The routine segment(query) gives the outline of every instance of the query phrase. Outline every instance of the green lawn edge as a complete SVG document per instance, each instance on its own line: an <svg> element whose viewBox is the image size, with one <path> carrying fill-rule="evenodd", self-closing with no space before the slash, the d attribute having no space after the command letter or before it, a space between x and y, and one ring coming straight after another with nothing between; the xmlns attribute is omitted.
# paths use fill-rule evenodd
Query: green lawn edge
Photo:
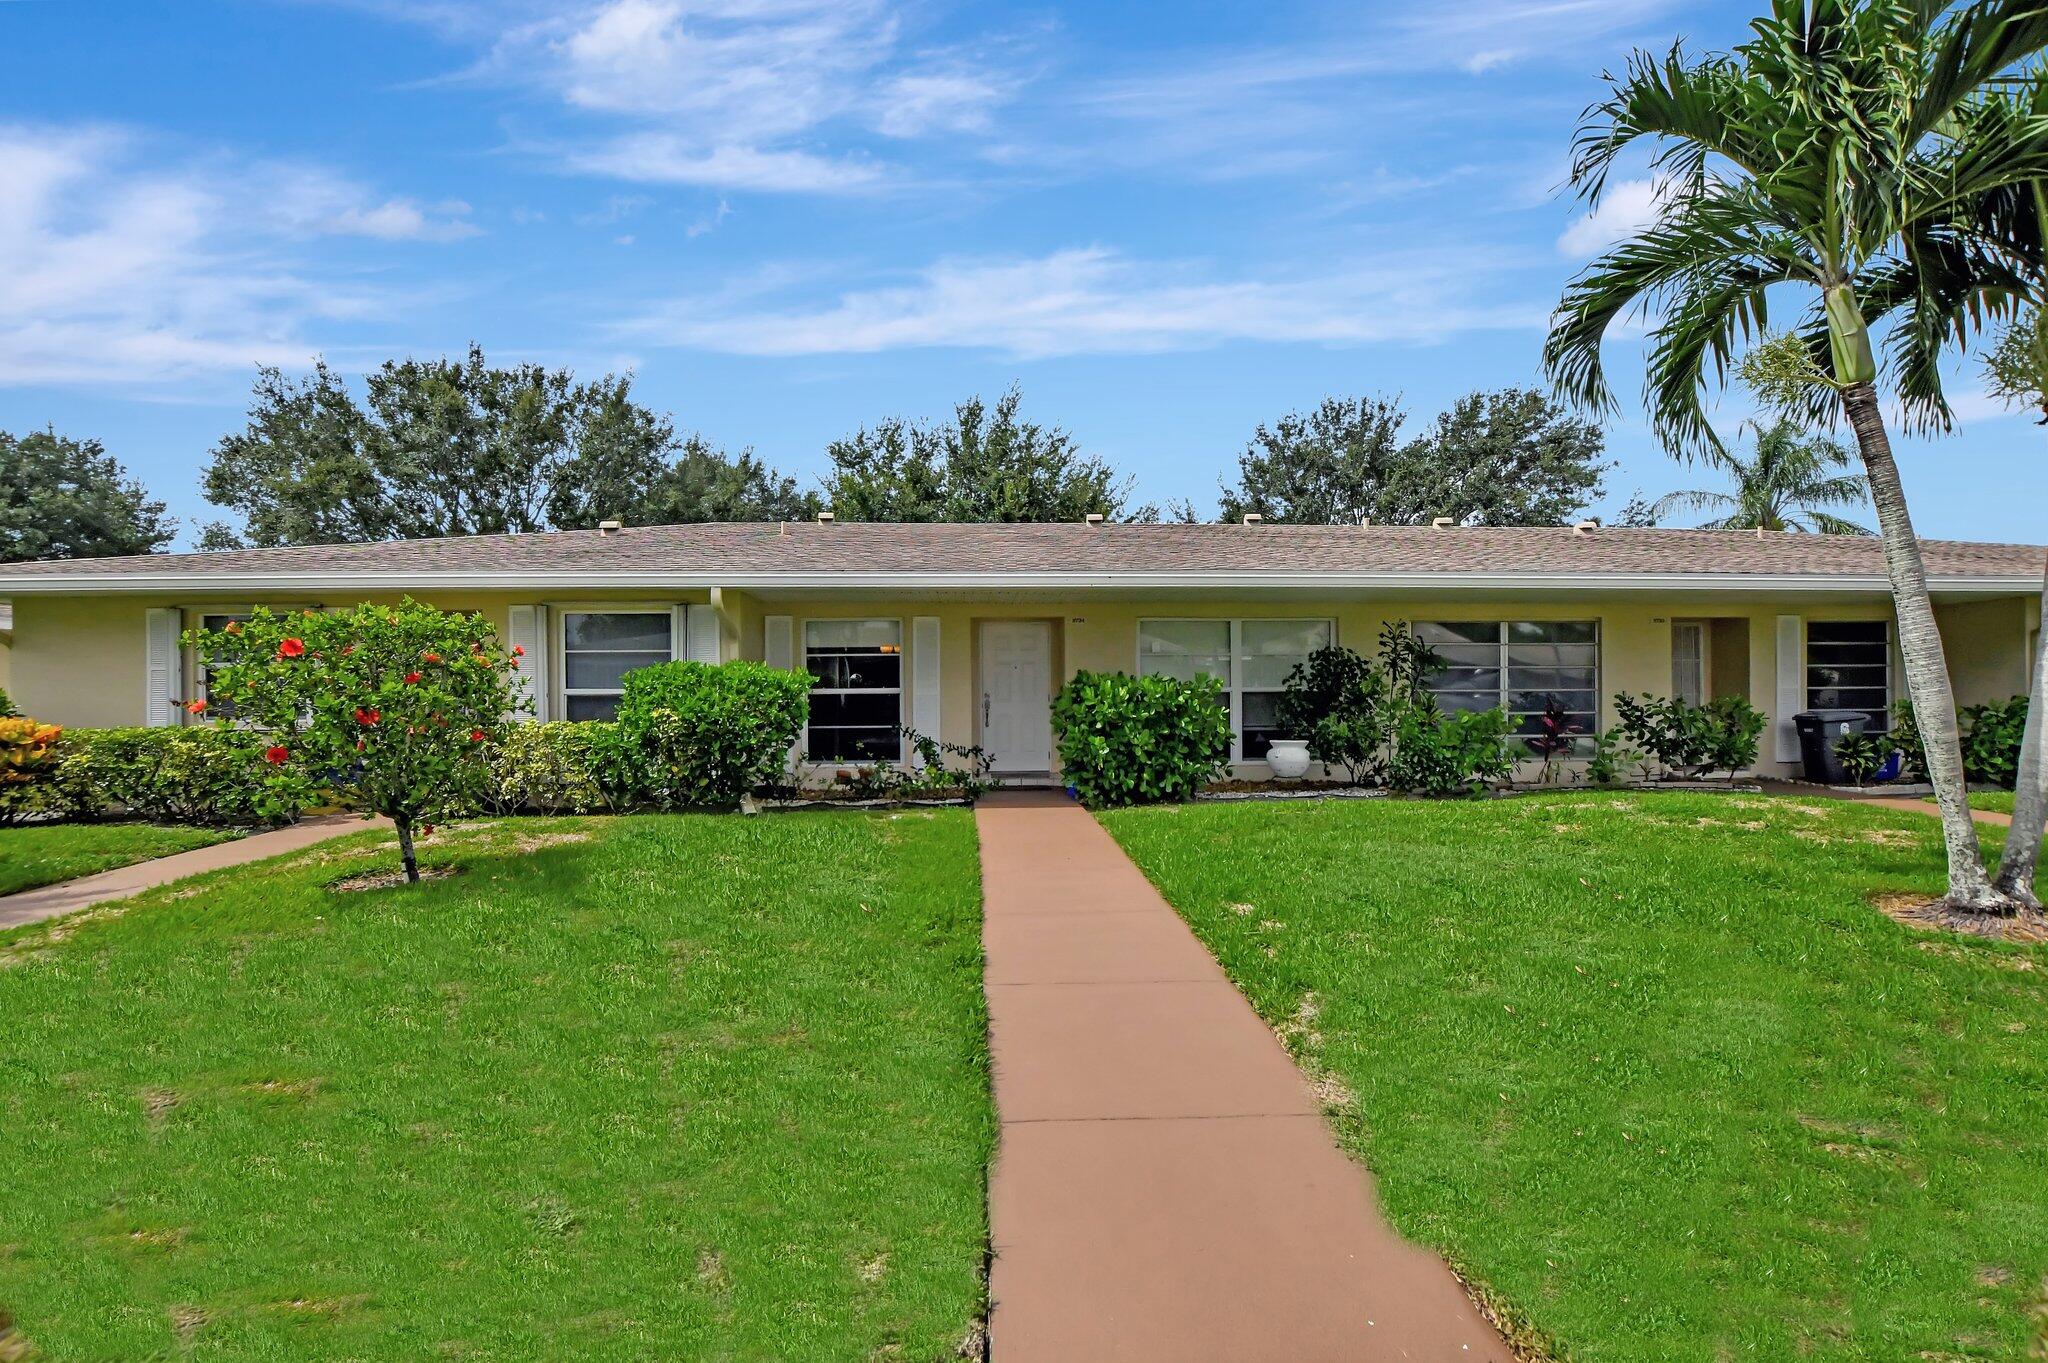
<svg viewBox="0 0 2048 1363"><path fill-rule="evenodd" d="M0 828L0 897L218 843L240 836L239 830L123 822L26 824Z"/></svg>

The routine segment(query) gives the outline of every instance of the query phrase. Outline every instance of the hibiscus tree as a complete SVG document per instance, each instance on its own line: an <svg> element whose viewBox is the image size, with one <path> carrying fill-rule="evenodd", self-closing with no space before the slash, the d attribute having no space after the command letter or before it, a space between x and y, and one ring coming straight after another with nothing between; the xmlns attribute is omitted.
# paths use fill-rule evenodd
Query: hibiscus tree
<svg viewBox="0 0 2048 1363"><path fill-rule="evenodd" d="M396 827L406 879L419 880L414 833L475 811L490 773L482 754L500 739L515 702L508 674L520 666L517 650L501 650L494 627L482 616L445 612L407 599L398 606L363 604L347 611L275 614L260 608L250 620L220 631L194 631L187 637L208 672L217 721L261 743L267 793L277 804L300 808L325 798L365 814L389 817Z"/></svg>

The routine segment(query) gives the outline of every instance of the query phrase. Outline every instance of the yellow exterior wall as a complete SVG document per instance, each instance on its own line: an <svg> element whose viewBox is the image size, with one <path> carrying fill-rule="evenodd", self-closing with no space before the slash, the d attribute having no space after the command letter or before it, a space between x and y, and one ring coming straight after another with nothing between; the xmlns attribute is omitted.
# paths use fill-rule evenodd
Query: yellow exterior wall
<svg viewBox="0 0 2048 1363"><path fill-rule="evenodd" d="M581 593L465 592L427 598L443 608L480 611L504 630L510 605L528 603L551 606L551 651L559 646L559 608L587 604L667 606L713 600L718 608L724 657L762 658L765 618L792 616L799 650L805 619L883 617L902 619L907 652L915 616L940 621L940 738L972 743L980 737L975 627L983 619L1042 619L1053 623L1055 685L1077 670L1136 670L1137 624L1141 618L1330 618L1339 643L1371 655L1384 622L1413 620L1592 619L1601 624L1601 725L1611 722L1616 691L1669 693L1671 620L1709 620L1713 694L1743 694L1769 715L1777 705L1777 617L1788 613L1810 619L1885 619L1890 613L1886 602L1811 603L1751 598L1581 598L1557 605L1505 600L1346 601L1322 606L1231 598L1084 601L924 599L906 595L834 598L737 591L686 594L610 591ZM15 630L5 685L22 711L55 723L98 726L144 722L145 613L152 606L178 606L192 625L201 614L261 604L284 608L323 604L301 596L218 601L161 597L28 595L14 597ZM2033 601L2016 597L1938 608L1960 701L1967 703L2012 695L2025 686L2024 641ZM1766 734L1763 767L1774 770L1774 744ZM546 670L559 686L558 656ZM915 661L906 658L906 692ZM193 690L189 659L185 694Z"/></svg>

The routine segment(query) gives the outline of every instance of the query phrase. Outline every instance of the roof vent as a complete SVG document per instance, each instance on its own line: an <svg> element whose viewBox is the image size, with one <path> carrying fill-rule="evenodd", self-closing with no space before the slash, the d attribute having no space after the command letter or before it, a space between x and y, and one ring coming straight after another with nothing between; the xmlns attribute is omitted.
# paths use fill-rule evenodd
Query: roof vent
<svg viewBox="0 0 2048 1363"><path fill-rule="evenodd" d="M1087 513L1084 518L1086 524L1090 526L1098 526L1104 523L1106 517L1101 513Z"/></svg>
<svg viewBox="0 0 2048 1363"><path fill-rule="evenodd" d="M1599 528L1600 522L1596 519L1586 519L1575 522L1571 528L1575 535L1587 535Z"/></svg>
<svg viewBox="0 0 2048 1363"><path fill-rule="evenodd" d="M607 535L615 534L623 528L623 523L615 519L609 519L599 522L598 529L600 534Z"/></svg>
<svg viewBox="0 0 2048 1363"><path fill-rule="evenodd" d="M1246 526L1255 526L1263 523L1264 518L1262 514L1258 513L1245 513L1242 518L1242 524Z"/></svg>
<svg viewBox="0 0 2048 1363"><path fill-rule="evenodd" d="M835 518L834 513L830 511L822 511L817 514L816 520L819 525L828 525L834 522Z"/></svg>
<svg viewBox="0 0 2048 1363"><path fill-rule="evenodd" d="M1437 529L1449 528L1456 524L1455 518L1446 516L1440 516L1432 519L1430 528Z"/></svg>

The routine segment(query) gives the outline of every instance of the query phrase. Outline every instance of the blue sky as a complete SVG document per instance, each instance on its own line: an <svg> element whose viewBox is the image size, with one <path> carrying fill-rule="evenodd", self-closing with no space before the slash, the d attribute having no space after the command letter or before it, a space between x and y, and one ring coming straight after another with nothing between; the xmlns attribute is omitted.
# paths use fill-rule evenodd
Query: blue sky
<svg viewBox="0 0 2048 1363"><path fill-rule="evenodd" d="M1543 323L1564 281L1610 234L1646 212L1647 184L1624 183L1596 220L1558 192L1574 120L1631 46L1736 41L1748 7L1641 0L1439 0L1431 5L1144 3L1069 5L895 3L891 0L363 0L179 5L0 0L0 47L11 59L0 101L0 426L98 437L183 518L206 520L196 473L215 438L240 425L256 363L304 368L316 354L353 373L394 355L458 352L474 338L495 358L636 371L638 395L717 442L814 478L828 439L888 415L938 416L961 396L1021 385L1027 410L1136 476L1142 498L1192 497L1205 508L1255 426L1334 393L1403 394L1418 424L1464 390L1536 382ZM1923 534L2048 539L2048 433L1991 402L1966 364L1953 383L1962 425L1950 438L1904 445L1903 462ZM1611 432L1611 502L1712 480L1671 463L1643 429L1632 391Z"/></svg>

